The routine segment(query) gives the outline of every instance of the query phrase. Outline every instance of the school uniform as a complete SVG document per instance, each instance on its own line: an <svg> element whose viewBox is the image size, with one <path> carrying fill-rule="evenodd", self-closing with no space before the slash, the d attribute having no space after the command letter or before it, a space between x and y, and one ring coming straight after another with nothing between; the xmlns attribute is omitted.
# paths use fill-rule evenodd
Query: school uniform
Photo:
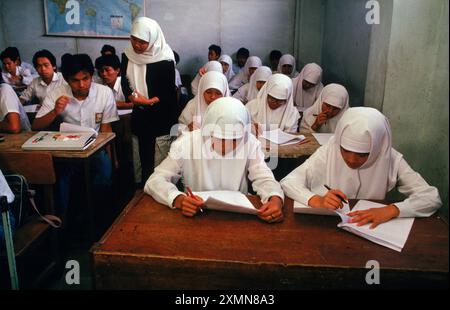
<svg viewBox="0 0 450 310"><path fill-rule="evenodd" d="M228 64L228 68L226 72L224 72L224 74L226 77L228 82L235 76L235 72L233 70L233 63L232 58L228 55L221 55L219 59L217 60L220 62L226 62L224 63Z"/></svg>
<svg viewBox="0 0 450 310"><path fill-rule="evenodd" d="M322 105L324 102L332 106L339 108L340 112L332 118L328 119L326 123L321 126L316 132L323 133L334 133L338 123L340 119L345 112L349 107L349 96L347 90L342 85L336 84L329 84L323 88L320 94L314 104L310 107L304 111L303 117L301 121L301 129L310 131L314 132L311 126L314 124L317 117L322 111Z"/></svg>
<svg viewBox="0 0 450 310"><path fill-rule="evenodd" d="M29 70L24 68L20 66L16 66L16 76L22 76L22 81L18 83L14 83L11 79L12 75L8 72L2 72L2 77L4 82L12 86L12 87L21 86L25 85L26 86L30 85L33 79L34 78Z"/></svg>
<svg viewBox="0 0 450 310"><path fill-rule="evenodd" d="M47 85L40 76L36 77L27 88L20 96L20 100L21 99L25 100L25 102L29 102L33 100L33 99L37 100L37 104L42 104L43 101L48 93L52 91L58 87L63 84L67 84L60 72L55 72L52 77L52 81Z"/></svg>
<svg viewBox="0 0 450 310"><path fill-rule="evenodd" d="M224 97L230 96L230 92L228 88L228 83L226 77L221 72L211 71L204 74L200 81L198 89L199 89L199 93L193 99L189 101L185 108L183 110L178 119L182 131L188 131L187 126L192 123L194 123L194 128L200 128L202 124L205 112L208 106L205 100L203 95L205 91L212 88L220 91Z"/></svg>
<svg viewBox="0 0 450 310"><path fill-rule="evenodd" d="M15 113L19 114L21 126L21 131L27 131L31 130L31 126L29 120L23 107L12 87L9 85L1 82L0 87L0 121L4 121L6 117L10 113Z"/></svg>
<svg viewBox="0 0 450 310"><path fill-rule="evenodd" d="M208 61L202 68L207 72L213 71L223 73L223 69L221 63L217 61ZM191 92L195 97L198 93L198 89L201 77L199 73L198 72L193 80L192 79L191 86Z"/></svg>
<svg viewBox="0 0 450 310"><path fill-rule="evenodd" d="M310 63L305 66L297 77L293 79L294 105L303 109L303 110L313 105L317 99L321 92L323 88L322 79L322 70L320 66L314 63ZM315 85L310 88L306 90L303 89L303 80Z"/></svg>
<svg viewBox="0 0 450 310"><path fill-rule="evenodd" d="M39 75L35 68L32 64L22 61L20 65L23 68L29 70L32 76L35 77L39 76Z"/></svg>
<svg viewBox="0 0 450 310"><path fill-rule="evenodd" d="M284 200L284 195L279 184L274 178L273 174L264 161L264 155L259 141L250 132L250 118L242 103L231 97L217 99L213 104L209 105L205 113L205 120L201 129L184 134L172 144L168 157L158 166L147 182L144 189L146 193L152 196L155 200L172 208L174 199L179 195L184 195L174 184L182 177L185 186L190 186L193 191L227 190L234 191L239 191L246 194L248 190L247 178L251 181L253 188L261 198L264 204L270 197L277 196ZM215 152L211 145L211 137L228 140L239 139L239 144L234 151L229 151L224 155Z"/></svg>
<svg viewBox="0 0 450 310"><path fill-rule="evenodd" d="M272 74L271 69L265 66L262 66L257 69L251 77L249 83L242 86L234 93L233 97L239 100L245 104L250 101L256 98L259 91L257 88L256 83L262 81L266 82Z"/></svg>
<svg viewBox="0 0 450 310"><path fill-rule="evenodd" d="M267 81L258 93L257 98L247 103L246 107L249 111L252 118L252 122L261 125L264 130L272 130L278 128L286 132L297 132L298 127L299 113L293 104L292 85L291 79L285 75L281 74L273 74ZM268 95L281 100L286 100L286 103L282 105L277 109L273 110L268 106L267 101Z"/></svg>
<svg viewBox="0 0 450 310"><path fill-rule="evenodd" d="M230 90L233 92L237 90L242 86L250 81L250 76L249 69L252 68L258 68L262 66L262 62L260 58L256 56L250 56L247 60L245 65L243 69L237 74L233 77L229 83Z"/></svg>
<svg viewBox="0 0 450 310"><path fill-rule="evenodd" d="M328 143L320 147L311 157L282 180L281 184L287 196L306 205L314 195L324 195L328 190L324 187L324 183L332 188L341 190L350 199L365 199L384 200L387 193L397 186L399 192L407 196L405 200L395 203L400 212L400 217L424 217L432 214L442 205L437 188L431 186L416 172L408 165L402 154L392 148L391 129L387 118L375 109L366 107L350 108L345 112L336 129L335 134ZM347 150L359 153L370 153L367 160L359 169L352 169L347 166L341 154L341 147Z"/></svg>
<svg viewBox="0 0 450 310"><path fill-rule="evenodd" d="M290 78L294 78L298 76L298 71L296 71L296 62L295 58L291 55L289 54L285 54L280 58L277 69L278 73L282 73L282 66L284 65L288 65L292 66L292 72L289 76Z"/></svg>

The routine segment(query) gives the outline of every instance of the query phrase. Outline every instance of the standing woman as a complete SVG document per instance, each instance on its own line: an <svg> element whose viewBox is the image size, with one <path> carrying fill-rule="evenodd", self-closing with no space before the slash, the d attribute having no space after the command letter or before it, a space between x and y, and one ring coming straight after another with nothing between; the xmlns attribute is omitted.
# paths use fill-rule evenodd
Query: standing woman
<svg viewBox="0 0 450 310"><path fill-rule="evenodd" d="M122 57L122 88L126 99L132 102L134 106L131 121L132 132L138 139L142 173L142 183L144 184L154 169L155 163L155 146L161 150L161 145L156 146L157 137L162 145L168 141L171 128L177 121L178 111L176 99L175 72L175 64L173 51L166 42L162 31L157 22L147 17L141 17L134 20L130 36L130 43Z"/></svg>

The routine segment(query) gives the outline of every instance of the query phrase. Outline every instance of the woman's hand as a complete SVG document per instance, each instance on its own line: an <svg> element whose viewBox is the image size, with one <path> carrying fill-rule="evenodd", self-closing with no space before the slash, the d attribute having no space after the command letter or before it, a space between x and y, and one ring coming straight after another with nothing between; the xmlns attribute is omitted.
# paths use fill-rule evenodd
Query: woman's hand
<svg viewBox="0 0 450 310"><path fill-rule="evenodd" d="M201 197L197 196L191 197L183 195L178 195L175 199L173 203L174 207L181 210L183 215L187 216L188 217L192 217L198 213L198 212L204 204L205 203Z"/></svg>
<svg viewBox="0 0 450 310"><path fill-rule="evenodd" d="M279 222L283 221L284 217L282 210L283 203L281 198L277 196L272 196L267 203L263 204L259 210L258 208L258 217L263 220L269 223L272 223Z"/></svg>
<svg viewBox="0 0 450 310"><path fill-rule="evenodd" d="M381 208L372 208L367 210L351 212L347 215L353 218L348 223L357 223L357 226L362 226L368 223L372 223L372 225L368 228L372 229L376 228L380 224L388 221L393 218L398 217L400 213L398 208L393 204L391 204Z"/></svg>
<svg viewBox="0 0 450 310"><path fill-rule="evenodd" d="M341 191L337 189L332 189L327 192L324 197L317 195L313 195L308 202L308 205L314 208L321 208L333 210L343 208L343 203L340 197L348 201L348 199L346 195Z"/></svg>
<svg viewBox="0 0 450 310"><path fill-rule="evenodd" d="M312 126L311 126L313 130L317 131L322 125L326 123L328 119L328 115L326 113L322 112L317 116L315 121Z"/></svg>
<svg viewBox="0 0 450 310"><path fill-rule="evenodd" d="M137 91L134 91L132 95L129 96L129 100L134 104L132 105L139 105L150 106L160 101L158 97L153 97L150 99L148 99Z"/></svg>

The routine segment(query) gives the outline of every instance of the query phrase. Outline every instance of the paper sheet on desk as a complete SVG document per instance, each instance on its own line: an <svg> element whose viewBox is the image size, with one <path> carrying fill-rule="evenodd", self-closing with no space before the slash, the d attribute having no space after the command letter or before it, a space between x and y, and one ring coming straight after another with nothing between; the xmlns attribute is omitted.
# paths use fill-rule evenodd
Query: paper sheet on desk
<svg viewBox="0 0 450 310"><path fill-rule="evenodd" d="M329 140L334 134L335 133L312 133L312 134L316 139L320 145L322 145L327 144Z"/></svg>
<svg viewBox="0 0 450 310"><path fill-rule="evenodd" d="M28 113L34 113L38 111L38 105L36 104L32 104L34 105L25 105L24 108L25 112Z"/></svg>
<svg viewBox="0 0 450 310"><path fill-rule="evenodd" d="M194 195L201 197L205 202L206 209L225 211L240 213L251 214L257 214L257 210L244 194L240 192L232 191L207 191L203 192L194 192Z"/></svg>
<svg viewBox="0 0 450 310"><path fill-rule="evenodd" d="M308 214L317 215L338 216L340 216L342 220L343 221L348 222L349 218L346 214L350 212L350 209L348 204L344 204L343 208L342 209L334 210L319 208L313 208L296 201L294 201L294 213Z"/></svg>
<svg viewBox="0 0 450 310"><path fill-rule="evenodd" d="M87 127L77 125L64 122L60 124L60 132L88 132L93 134L96 136L98 135L97 131L95 129Z"/></svg>
<svg viewBox="0 0 450 310"><path fill-rule="evenodd" d="M278 129L270 131L264 131L261 135L261 137L276 144L281 145L287 145L299 143L305 139L305 136L301 135L295 135L284 132L280 129L278 127Z"/></svg>

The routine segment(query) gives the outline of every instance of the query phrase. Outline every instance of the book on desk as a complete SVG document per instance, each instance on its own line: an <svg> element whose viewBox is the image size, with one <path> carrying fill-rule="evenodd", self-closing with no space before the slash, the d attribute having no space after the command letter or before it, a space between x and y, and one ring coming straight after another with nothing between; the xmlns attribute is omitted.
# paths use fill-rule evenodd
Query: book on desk
<svg viewBox="0 0 450 310"><path fill-rule="evenodd" d="M294 213L321 215L326 215L339 216L342 220L338 225L338 227L366 239L399 252L401 252L407 240L415 218L394 218L387 222L380 224L374 229L369 229L371 223L361 226L357 226L357 223L349 223L350 217L346 214L351 211L347 203L343 208L335 211L326 209L313 208L294 201ZM383 207L386 205L365 200L359 200L357 204L353 207L352 211L356 211L367 210L373 208L378 208Z"/></svg>
<svg viewBox="0 0 450 310"><path fill-rule="evenodd" d="M95 140L98 134L94 129L71 124L66 123L62 123L59 132L45 131L41 131L31 137L22 145L22 149L27 150L68 150L66 151L75 150L84 150L90 146Z"/></svg>
<svg viewBox="0 0 450 310"><path fill-rule="evenodd" d="M205 209L239 213L250 214L257 214L257 210L245 195L240 192L236 191L206 191L202 192L194 192L194 195L201 197L205 202Z"/></svg>

